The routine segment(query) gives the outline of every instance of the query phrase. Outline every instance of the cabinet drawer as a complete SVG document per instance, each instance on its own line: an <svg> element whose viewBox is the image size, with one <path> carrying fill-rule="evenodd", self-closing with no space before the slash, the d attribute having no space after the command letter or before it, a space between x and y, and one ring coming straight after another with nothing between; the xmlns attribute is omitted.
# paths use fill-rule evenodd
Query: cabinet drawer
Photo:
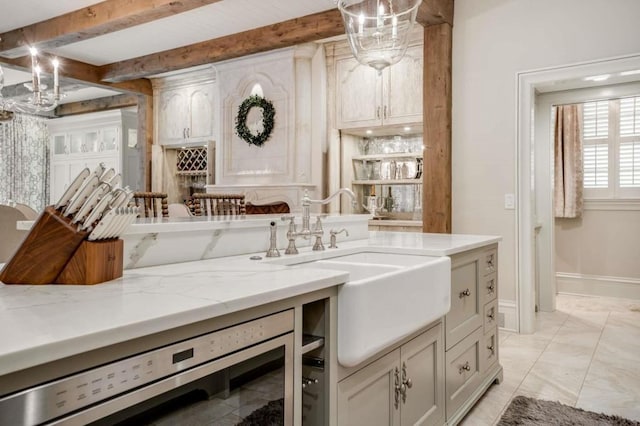
<svg viewBox="0 0 640 426"><path fill-rule="evenodd" d="M494 274L490 274L483 279L483 284L484 302L485 304L494 300L497 298L497 273L492 273Z"/></svg>
<svg viewBox="0 0 640 426"><path fill-rule="evenodd" d="M456 345L446 353L446 397L447 395L446 408L447 418L451 417L470 396L476 389L481 377L483 362L484 352L481 345L484 345L484 335L480 327Z"/></svg>
<svg viewBox="0 0 640 426"><path fill-rule="evenodd" d="M497 361L498 357L498 331L497 327L495 327L484 335L484 343L482 349L484 357L481 367L483 373L487 370Z"/></svg>
<svg viewBox="0 0 640 426"><path fill-rule="evenodd" d="M448 350L463 338L483 324L482 316L483 302L484 298L480 290L480 260L477 255L465 259L463 262L459 262L452 270L451 285L451 307L449 312L446 316L445 324L446 332L446 349Z"/></svg>
<svg viewBox="0 0 640 426"><path fill-rule="evenodd" d="M484 332L486 333L497 326L498 312L498 302L496 298L493 302L487 303L484 307Z"/></svg>
<svg viewBox="0 0 640 426"><path fill-rule="evenodd" d="M496 272L497 268L497 249L494 248L485 252L482 257L483 261L484 275L487 275Z"/></svg>

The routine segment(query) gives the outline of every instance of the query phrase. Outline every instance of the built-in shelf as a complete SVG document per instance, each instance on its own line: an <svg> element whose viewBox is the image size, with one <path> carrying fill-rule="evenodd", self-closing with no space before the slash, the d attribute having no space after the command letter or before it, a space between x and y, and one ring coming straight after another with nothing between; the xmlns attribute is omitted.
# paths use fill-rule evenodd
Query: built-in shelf
<svg viewBox="0 0 640 426"><path fill-rule="evenodd" d="M308 334L303 334L302 345L302 354L305 354L313 350L324 346L324 337L316 336Z"/></svg>
<svg viewBox="0 0 640 426"><path fill-rule="evenodd" d="M352 181L352 184L357 185L401 185L412 184L417 185L422 184L422 178L416 179L402 179L388 180L390 179L384 180L356 180Z"/></svg>
<svg viewBox="0 0 640 426"><path fill-rule="evenodd" d="M377 154L359 155L355 155L351 158L354 160L383 160L388 159L419 158L423 158L423 153L389 153L387 154Z"/></svg>

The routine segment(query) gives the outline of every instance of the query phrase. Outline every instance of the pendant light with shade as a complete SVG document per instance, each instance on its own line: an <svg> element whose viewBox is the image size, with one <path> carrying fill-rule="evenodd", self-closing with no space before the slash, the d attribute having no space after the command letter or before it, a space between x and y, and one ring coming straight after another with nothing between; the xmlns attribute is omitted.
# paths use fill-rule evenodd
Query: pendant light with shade
<svg viewBox="0 0 640 426"><path fill-rule="evenodd" d="M338 0L337 4L342 16L348 41L354 57L361 63L372 67L380 72L385 68L396 63L401 60L405 53L409 42L409 35L416 19L417 12L422 0Z"/></svg>

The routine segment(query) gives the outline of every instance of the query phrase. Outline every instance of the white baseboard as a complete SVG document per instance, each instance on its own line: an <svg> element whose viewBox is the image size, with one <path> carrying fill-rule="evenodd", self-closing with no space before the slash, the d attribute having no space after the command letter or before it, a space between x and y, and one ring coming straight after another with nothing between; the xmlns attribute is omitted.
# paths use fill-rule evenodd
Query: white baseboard
<svg viewBox="0 0 640 426"><path fill-rule="evenodd" d="M595 296L636 299L640 299L640 279L635 278L602 276L571 273L564 273L558 272L556 275L557 292Z"/></svg>
<svg viewBox="0 0 640 426"><path fill-rule="evenodd" d="M517 305L515 301L508 300L504 300L500 299L498 302L499 306L498 309L499 315L499 319L498 324L500 328L509 331L518 332L518 326Z"/></svg>

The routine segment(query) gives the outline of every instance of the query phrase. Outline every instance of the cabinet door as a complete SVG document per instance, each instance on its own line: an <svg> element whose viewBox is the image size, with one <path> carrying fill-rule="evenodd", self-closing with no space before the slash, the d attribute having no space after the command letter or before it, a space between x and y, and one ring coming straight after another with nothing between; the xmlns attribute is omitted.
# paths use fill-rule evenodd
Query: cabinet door
<svg viewBox="0 0 640 426"><path fill-rule="evenodd" d="M445 318L446 336L446 349L449 349L463 338L483 324L483 291L481 284L482 276L479 251L458 256L453 259L452 264L451 287L451 309Z"/></svg>
<svg viewBox="0 0 640 426"><path fill-rule="evenodd" d="M67 138L65 134L52 135L52 157L63 155L67 155L69 153L69 149L67 141Z"/></svg>
<svg viewBox="0 0 640 426"><path fill-rule="evenodd" d="M372 363L338 383L338 426L394 426L400 424L400 411L395 402L395 371L399 371L398 362L401 350L397 349Z"/></svg>
<svg viewBox="0 0 640 426"><path fill-rule="evenodd" d="M383 74L384 78L383 93L383 124L392 125L422 122L423 61L423 46L413 46L408 48L406 53L402 60L388 68Z"/></svg>
<svg viewBox="0 0 640 426"><path fill-rule="evenodd" d="M99 151L104 153L109 152L118 152L121 144L120 141L121 140L118 127L110 127L108 128L103 128L100 133Z"/></svg>
<svg viewBox="0 0 640 426"><path fill-rule="evenodd" d="M406 426L414 425L421 426L440 425L444 423L444 394L445 390L444 367L443 327L441 323L401 346L401 379L411 380L411 387L406 389L406 396L403 400L401 411L401 425Z"/></svg>
<svg viewBox="0 0 640 426"><path fill-rule="evenodd" d="M193 88L189 95L189 109L188 138L212 138L214 127L214 90L213 85L208 84Z"/></svg>
<svg viewBox="0 0 640 426"><path fill-rule="evenodd" d="M185 130L188 125L188 121L189 107L186 90L184 89L175 89L163 92L160 96L158 116L158 143L163 144L169 142L175 142L183 140L185 136Z"/></svg>
<svg viewBox="0 0 640 426"><path fill-rule="evenodd" d="M382 103L382 78L378 76L377 71L370 67L360 64L355 58L347 58L336 61L336 124L339 129L348 128L356 128L381 125Z"/></svg>

